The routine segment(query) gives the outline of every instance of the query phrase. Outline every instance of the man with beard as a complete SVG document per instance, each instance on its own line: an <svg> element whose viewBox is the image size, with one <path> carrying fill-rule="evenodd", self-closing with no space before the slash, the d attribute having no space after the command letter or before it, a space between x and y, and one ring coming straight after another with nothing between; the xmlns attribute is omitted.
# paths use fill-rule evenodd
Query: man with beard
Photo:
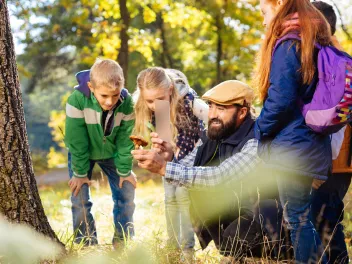
<svg viewBox="0 0 352 264"><path fill-rule="evenodd" d="M149 150L135 150L131 152L138 162L138 166L163 176L167 180L190 187L190 192L192 207L192 214L196 233L203 249L213 240L221 254L234 257L238 260L248 255L261 255L261 230L255 215L254 205L257 197L252 195L253 189L256 195L256 184L241 184L247 179L251 178L260 161L257 155L257 141L254 137L254 121L249 109L254 97L253 90L247 85L239 81L232 80L221 83L204 94L202 98L209 103L207 136L202 138L197 144L193 152L180 161L175 160L171 145L160 139L156 133L152 133L153 148Z"/></svg>

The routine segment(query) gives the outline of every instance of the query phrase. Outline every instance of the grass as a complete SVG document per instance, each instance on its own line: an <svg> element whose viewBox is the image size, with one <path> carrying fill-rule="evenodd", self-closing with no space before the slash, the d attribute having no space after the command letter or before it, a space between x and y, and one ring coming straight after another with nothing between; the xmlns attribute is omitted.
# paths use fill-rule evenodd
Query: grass
<svg viewBox="0 0 352 264"><path fill-rule="evenodd" d="M187 263L187 261L182 261L181 253L167 248L165 243L167 239L164 205L164 193L163 186L159 183L150 180L138 185L136 191L134 221L136 235L134 240L125 245L116 251L112 251L112 246L111 242L113 231L112 209L113 205L110 190L105 178L92 188L93 207L92 212L96 222L99 244L98 246L86 248L72 243L72 220L70 196L70 191L66 183L62 183L52 186L41 186L39 189L43 204L50 223L60 239L65 244L69 254L69 258L65 259L64 263L174 263ZM201 250L198 241L195 248L196 263L219 263L222 257L217 251L213 243L204 251ZM344 221L346 236L346 240L350 253L352 253L351 239L352 231L352 216L351 212L352 204L352 190L349 190L346 199L346 212ZM265 259L260 260L249 260L245 263L270 263Z"/></svg>
<svg viewBox="0 0 352 264"><path fill-rule="evenodd" d="M106 182L102 181L91 188L93 201L93 205L92 212L96 222L98 236L99 246L87 248L72 243L72 220L70 196L70 191L66 183L62 183L52 186L41 186L39 190L45 211L51 225L62 242L65 243L70 255L82 259L102 256L111 253L112 247L113 226L112 211L113 204L110 190ZM144 256L143 261L133 260L127 262L132 263L177 263L183 259L179 257L182 253L167 248L165 243L167 239L164 205L164 193L163 186L151 180L137 186L135 202L136 206L134 215L135 237L133 241L124 246L122 250L115 255L111 263L125 263L125 260L132 258L131 253L137 251L139 255ZM198 244L196 247L196 263L219 263L221 257L213 244L206 251L202 252Z"/></svg>

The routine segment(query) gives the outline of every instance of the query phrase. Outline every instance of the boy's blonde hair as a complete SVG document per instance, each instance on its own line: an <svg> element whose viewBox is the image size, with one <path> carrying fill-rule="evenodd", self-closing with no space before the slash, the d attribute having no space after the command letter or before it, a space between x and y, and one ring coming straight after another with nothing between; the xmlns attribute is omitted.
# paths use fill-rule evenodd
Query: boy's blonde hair
<svg viewBox="0 0 352 264"><path fill-rule="evenodd" d="M183 108L183 98L180 97L173 80L162 67L150 67L140 72L137 78L137 88L133 96L136 100L135 107L135 114L136 116L135 121L134 134L140 135L144 137L149 138L149 134L150 132L146 125L151 121L152 115L152 111L148 107L143 97L143 91L153 89L171 89L170 102L170 113L171 129L173 141L171 143L174 147L178 132L177 127L182 126L187 126L186 122L188 121L184 113Z"/></svg>
<svg viewBox="0 0 352 264"><path fill-rule="evenodd" d="M97 58L95 62L91 68L90 73L90 81L92 85L95 89L101 86L107 87L109 89L113 90L122 89L124 86L124 78L123 71L120 65L116 61L109 59L101 59Z"/></svg>

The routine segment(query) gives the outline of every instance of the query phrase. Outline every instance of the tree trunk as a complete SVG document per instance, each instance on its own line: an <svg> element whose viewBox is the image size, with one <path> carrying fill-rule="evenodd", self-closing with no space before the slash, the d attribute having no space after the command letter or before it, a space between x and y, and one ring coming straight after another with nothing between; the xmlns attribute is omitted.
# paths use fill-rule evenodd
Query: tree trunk
<svg viewBox="0 0 352 264"><path fill-rule="evenodd" d="M120 32L120 38L121 44L118 56L118 61L121 66L123 70L125 81L125 86L127 86L128 74L128 70L129 48L128 43L129 39L128 30L130 22L130 14L127 7L127 0L119 0L120 11L120 15L123 23L122 24L122 28Z"/></svg>
<svg viewBox="0 0 352 264"><path fill-rule="evenodd" d="M219 13L216 17L216 22L215 20L217 31L217 49L216 66L217 78L216 76L217 84L219 84L220 83L222 79L221 70L221 62L223 54L222 39L222 19L220 11Z"/></svg>
<svg viewBox="0 0 352 264"><path fill-rule="evenodd" d="M169 51L168 44L166 37L166 34L164 24L163 16L162 12L159 12L157 15L157 25L160 31L161 39L162 43L161 62L161 66L164 68L174 68L174 63ZM166 62L166 61L166 57L168 61L168 66Z"/></svg>
<svg viewBox="0 0 352 264"><path fill-rule="evenodd" d="M37 231L58 242L59 241L54 232L50 226L44 211L38 191L34 174L30 155L23 108L15 57L13 39L9 22L9 17L6 0L0 0L0 213L4 215L8 221L17 223L26 224L32 227Z"/></svg>

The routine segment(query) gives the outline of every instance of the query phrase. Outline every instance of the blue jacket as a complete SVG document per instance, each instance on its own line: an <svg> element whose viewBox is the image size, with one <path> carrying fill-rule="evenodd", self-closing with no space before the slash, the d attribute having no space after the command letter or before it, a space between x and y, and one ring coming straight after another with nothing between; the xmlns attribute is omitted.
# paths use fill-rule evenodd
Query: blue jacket
<svg viewBox="0 0 352 264"><path fill-rule="evenodd" d="M313 96L317 82L317 73L312 83L308 85L304 85L300 71L301 65L300 54L297 50L297 43L292 40L287 40L278 46L273 56L270 75L270 85L267 98L264 103L261 113L255 124L255 136L259 141L258 154L269 167L283 171L287 171L323 180L326 180L331 171L332 163L330 137L318 134L308 128L301 113L299 105L301 102L306 103L310 102Z"/></svg>

